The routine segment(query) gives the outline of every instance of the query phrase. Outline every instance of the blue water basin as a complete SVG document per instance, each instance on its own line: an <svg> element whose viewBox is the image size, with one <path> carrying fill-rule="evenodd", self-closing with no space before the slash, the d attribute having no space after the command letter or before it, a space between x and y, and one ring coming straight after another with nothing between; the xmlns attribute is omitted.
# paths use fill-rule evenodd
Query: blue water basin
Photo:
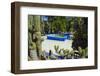
<svg viewBox="0 0 100 76"><path fill-rule="evenodd" d="M65 41L66 39L70 39L70 34L64 34L64 36L61 36L57 34L49 34L51 35L47 35L47 39L52 40Z"/></svg>

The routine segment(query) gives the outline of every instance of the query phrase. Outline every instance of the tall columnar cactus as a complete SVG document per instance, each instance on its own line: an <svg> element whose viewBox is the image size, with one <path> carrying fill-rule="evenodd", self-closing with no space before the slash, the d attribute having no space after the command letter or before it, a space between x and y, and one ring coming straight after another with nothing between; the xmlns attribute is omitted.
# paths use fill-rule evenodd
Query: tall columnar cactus
<svg viewBox="0 0 100 76"><path fill-rule="evenodd" d="M34 18L34 23L35 29L35 33L34 33L36 37L35 39L37 40L35 40L37 53L39 59L41 59L41 51L42 53L41 49L42 51L41 44L41 34L40 21L40 16L36 16L32 17Z"/></svg>
<svg viewBox="0 0 100 76"><path fill-rule="evenodd" d="M33 20L35 28L36 33L37 32L40 32L41 31L40 28L41 30L40 25L40 16L34 16L33 18L34 22Z"/></svg>
<svg viewBox="0 0 100 76"><path fill-rule="evenodd" d="M31 60L36 60L36 59L40 59L41 58L41 32L40 32L41 30L40 30L40 16L32 16L32 15L30 15L28 16L28 45L29 47L28 48L29 50L28 51L29 52L29 56L30 56ZM35 51L33 52L33 51ZM31 52L32 51L32 52ZM35 55L34 55L35 54ZM35 57L34 57L35 56Z"/></svg>

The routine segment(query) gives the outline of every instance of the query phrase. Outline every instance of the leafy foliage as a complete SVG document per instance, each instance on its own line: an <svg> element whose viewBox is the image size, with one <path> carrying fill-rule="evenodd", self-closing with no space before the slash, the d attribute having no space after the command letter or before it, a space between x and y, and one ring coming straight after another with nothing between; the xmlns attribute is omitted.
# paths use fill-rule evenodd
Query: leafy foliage
<svg viewBox="0 0 100 76"><path fill-rule="evenodd" d="M88 45L87 41L88 42L87 38L88 40L88 36L87 29L88 29L87 24L88 26L87 20L88 22L87 18L77 18L76 24L73 26L78 27L73 30L75 30L73 36L74 36L73 39L72 47L74 50L78 50L78 47L82 47L80 48L85 49Z"/></svg>

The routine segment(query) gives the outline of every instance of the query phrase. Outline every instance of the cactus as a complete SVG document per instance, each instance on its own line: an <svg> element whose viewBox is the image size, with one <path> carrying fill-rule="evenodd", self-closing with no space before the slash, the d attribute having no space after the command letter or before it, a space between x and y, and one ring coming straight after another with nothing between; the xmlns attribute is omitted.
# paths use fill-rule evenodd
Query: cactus
<svg viewBox="0 0 100 76"><path fill-rule="evenodd" d="M41 45L41 35L40 22L40 16L35 16L29 15L28 18L28 42L29 48L28 46L29 50L30 53L30 49L34 51L35 49L36 51L36 53L39 59L41 59L41 51L42 53L41 48L42 48Z"/></svg>

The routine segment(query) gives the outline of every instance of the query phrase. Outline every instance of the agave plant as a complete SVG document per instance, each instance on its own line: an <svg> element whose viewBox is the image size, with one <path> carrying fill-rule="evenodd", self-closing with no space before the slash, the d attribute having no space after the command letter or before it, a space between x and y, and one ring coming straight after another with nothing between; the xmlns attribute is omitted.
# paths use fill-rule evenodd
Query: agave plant
<svg viewBox="0 0 100 76"><path fill-rule="evenodd" d="M74 58L76 59L80 58L80 52L78 50L74 50Z"/></svg>
<svg viewBox="0 0 100 76"><path fill-rule="evenodd" d="M63 51L65 55L68 55L69 54L69 50L67 49L66 49Z"/></svg>
<svg viewBox="0 0 100 76"><path fill-rule="evenodd" d="M59 47L60 46L56 45L54 47L56 53L60 52L59 51Z"/></svg>
<svg viewBox="0 0 100 76"><path fill-rule="evenodd" d="M88 56L88 49L87 48L83 49L80 47L78 47L78 51L79 51L80 58L87 58Z"/></svg>
<svg viewBox="0 0 100 76"><path fill-rule="evenodd" d="M59 54L62 56L64 55L64 48L63 48L59 50L58 53Z"/></svg>
<svg viewBox="0 0 100 76"><path fill-rule="evenodd" d="M65 55L67 59L72 59L73 55L73 51L66 49L65 51Z"/></svg>
<svg viewBox="0 0 100 76"><path fill-rule="evenodd" d="M74 55L74 51L72 50L71 49L70 53L73 57Z"/></svg>
<svg viewBox="0 0 100 76"><path fill-rule="evenodd" d="M57 55L57 59L64 59L64 57L63 50L65 49L60 49L55 52L59 55Z"/></svg>

